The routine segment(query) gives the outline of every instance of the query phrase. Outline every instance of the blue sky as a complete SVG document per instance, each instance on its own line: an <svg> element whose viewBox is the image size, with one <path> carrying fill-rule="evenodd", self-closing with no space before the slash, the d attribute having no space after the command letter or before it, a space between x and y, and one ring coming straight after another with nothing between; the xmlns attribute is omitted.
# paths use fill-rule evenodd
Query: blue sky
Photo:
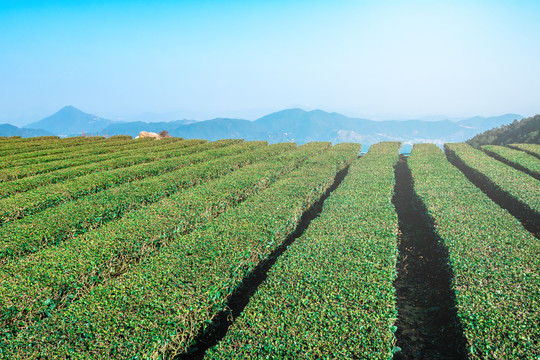
<svg viewBox="0 0 540 360"><path fill-rule="evenodd" d="M141 113L161 114L163 118L192 118L200 120L220 116L254 119L267 113L291 107L337 111L348 115L384 119L443 115L452 117L517 113L527 116L540 112L540 1L357 1L282 1L53 1L0 1L0 121L20 124L45 117L67 104L112 119L127 119Z"/></svg>

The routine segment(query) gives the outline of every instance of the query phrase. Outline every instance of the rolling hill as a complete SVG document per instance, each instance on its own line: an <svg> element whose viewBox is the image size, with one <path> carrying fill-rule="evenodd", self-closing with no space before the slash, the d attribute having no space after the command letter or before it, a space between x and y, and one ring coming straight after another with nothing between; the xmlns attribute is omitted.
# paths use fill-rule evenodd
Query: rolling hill
<svg viewBox="0 0 540 360"><path fill-rule="evenodd" d="M20 136L24 138L26 137L47 136L53 135L52 133L40 129L24 128L20 128L16 126L9 124L0 124L0 136L4 137L15 136Z"/></svg>
<svg viewBox="0 0 540 360"><path fill-rule="evenodd" d="M514 143L540 143L540 115L534 115L536 116L514 121L508 125L503 125L499 127L488 130L475 136L466 142L473 146L477 147L490 144L495 145L504 145Z"/></svg>

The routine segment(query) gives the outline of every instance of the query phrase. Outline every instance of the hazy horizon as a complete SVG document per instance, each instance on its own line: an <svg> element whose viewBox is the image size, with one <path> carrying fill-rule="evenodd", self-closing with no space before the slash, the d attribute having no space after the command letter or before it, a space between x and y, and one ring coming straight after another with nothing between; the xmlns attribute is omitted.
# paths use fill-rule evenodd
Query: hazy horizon
<svg viewBox="0 0 540 360"><path fill-rule="evenodd" d="M0 1L0 52L0 123L7 122L20 126L50 115L67 105L113 120L131 119L145 113L157 114L167 120L186 119L203 120L218 117L229 117L253 120L269 113L289 108L316 109L376 120L435 117L460 118L474 116L494 116L513 113L527 117L539 113L540 75L540 3L533 1L457 1L450 4L418 0L405 3L396 1L260 1L158 1L150 3L121 1L52 1L42 3L35 1Z"/></svg>
<svg viewBox="0 0 540 360"><path fill-rule="evenodd" d="M144 113L126 117L110 118L105 117L90 111L84 111L70 105L65 105L66 108L71 107L88 114L94 115L107 120L112 120L118 123L141 122L151 123L181 121L185 120L198 122L217 119L221 118L226 119L235 119L253 121L257 120L265 116L278 112L299 109L306 112L317 111L322 111L328 113L337 113L353 119L360 119L383 122L388 121L398 121L419 120L428 122L447 121L457 122L462 120L471 119L477 117L483 118L498 117L508 115L516 115L522 118L522 114L514 114L510 113L487 116L478 115L458 117L450 117L439 115L419 117L417 118L395 118L356 116L351 116L345 113L333 112L327 111L323 109L313 109L293 108L283 109L273 112L264 114L255 118L228 117L220 116L209 118L199 119L175 117L174 113ZM18 125L16 122L6 122L21 127L25 127L36 121L42 120L56 114L64 109L64 107L52 113L35 119L22 122ZM0 119L0 124L4 123Z"/></svg>

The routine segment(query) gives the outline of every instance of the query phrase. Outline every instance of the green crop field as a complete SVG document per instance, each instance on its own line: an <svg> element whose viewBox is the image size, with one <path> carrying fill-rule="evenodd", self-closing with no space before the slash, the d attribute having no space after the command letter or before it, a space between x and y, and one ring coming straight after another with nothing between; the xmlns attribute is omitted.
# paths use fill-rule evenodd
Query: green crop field
<svg viewBox="0 0 540 360"><path fill-rule="evenodd" d="M476 148L460 143L446 144L443 150L432 144L415 144L410 156L399 155L400 142L375 143L360 157L361 144L314 142L303 145L232 139L213 141L170 138L161 140L133 139L129 136L64 138L52 137L0 139L0 359L483 359L540 359L540 162L538 146L519 144ZM432 289L432 282L411 282L433 269L432 281L447 284L445 291ZM404 259L403 246L418 248L416 257ZM406 208L418 216L407 226ZM413 264L423 262L422 271ZM412 197L401 195L405 188Z"/></svg>

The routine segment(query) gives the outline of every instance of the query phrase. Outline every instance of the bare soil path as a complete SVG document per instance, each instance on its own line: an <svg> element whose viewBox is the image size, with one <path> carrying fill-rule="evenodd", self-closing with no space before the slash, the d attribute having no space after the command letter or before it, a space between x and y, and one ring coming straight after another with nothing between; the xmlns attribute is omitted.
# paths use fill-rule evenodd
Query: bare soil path
<svg viewBox="0 0 540 360"><path fill-rule="evenodd" d="M414 193L412 177L405 156L401 155L399 163L395 167L396 184L393 202L398 215L399 227L399 258L397 266L397 277L394 283L396 290L398 313L396 338L397 344L402 350L394 355L394 359L467 359L464 351L466 342L459 324L455 308L455 295L451 288L452 271L447 265L448 255L431 223L424 206Z"/></svg>

